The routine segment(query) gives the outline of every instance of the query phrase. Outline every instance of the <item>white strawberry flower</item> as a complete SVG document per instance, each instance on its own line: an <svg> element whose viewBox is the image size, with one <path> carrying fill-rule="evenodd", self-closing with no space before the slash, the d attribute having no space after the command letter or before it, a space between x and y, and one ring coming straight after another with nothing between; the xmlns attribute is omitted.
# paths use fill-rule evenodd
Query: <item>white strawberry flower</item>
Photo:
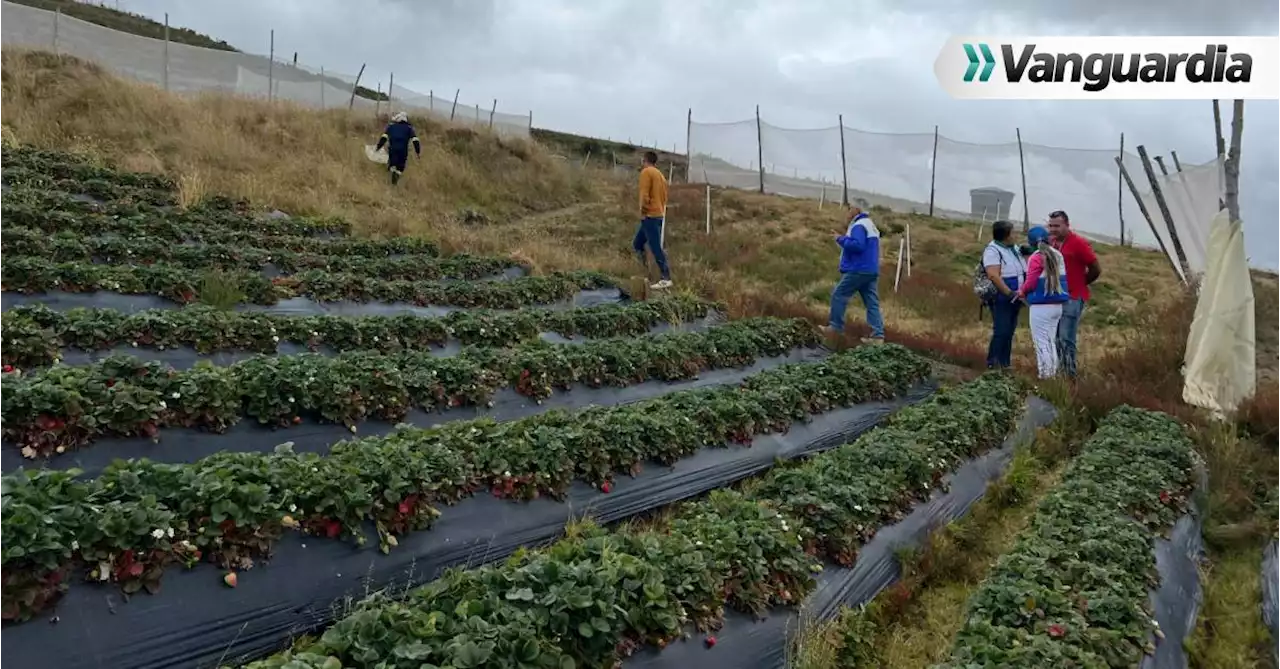
<svg viewBox="0 0 1280 669"><path fill-rule="evenodd" d="M170 527L166 529L166 533L169 538L173 538L174 536L174 528Z"/></svg>
<svg viewBox="0 0 1280 669"><path fill-rule="evenodd" d="M296 504L290 504L289 506L289 510L291 513L297 511L297 507Z"/></svg>
<svg viewBox="0 0 1280 669"><path fill-rule="evenodd" d="M167 408L167 405L163 400L159 402L159 409L163 410Z"/></svg>
<svg viewBox="0 0 1280 669"><path fill-rule="evenodd" d="M79 541L73 540L71 544L71 550L75 551L79 550L80 546L78 542Z"/></svg>
<svg viewBox="0 0 1280 669"><path fill-rule="evenodd" d="M288 398L288 402L291 403L295 403L295 398L291 396L291 397Z"/></svg>
<svg viewBox="0 0 1280 669"><path fill-rule="evenodd" d="M176 391L171 394L171 398L174 399L180 399L181 396L179 392Z"/></svg>
<svg viewBox="0 0 1280 669"><path fill-rule="evenodd" d="M281 339L277 336L273 336L272 338L273 342L278 343L280 340Z"/></svg>
<svg viewBox="0 0 1280 669"><path fill-rule="evenodd" d="M160 539L164 538L166 533L164 529L157 528L151 532L151 536L156 539Z"/></svg>
<svg viewBox="0 0 1280 669"><path fill-rule="evenodd" d="M864 508L860 505L855 504L854 506L854 510L857 511L862 511L863 509Z"/></svg>

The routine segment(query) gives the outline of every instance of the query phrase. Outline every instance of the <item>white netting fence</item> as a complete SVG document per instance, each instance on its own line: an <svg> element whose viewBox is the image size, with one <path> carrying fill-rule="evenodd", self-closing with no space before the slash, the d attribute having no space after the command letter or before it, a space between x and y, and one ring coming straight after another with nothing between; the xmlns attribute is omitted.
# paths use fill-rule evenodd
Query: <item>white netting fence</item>
<svg viewBox="0 0 1280 669"><path fill-rule="evenodd" d="M757 191L789 196L840 201L846 173L850 199L857 196L898 211L929 212L931 183L935 215L991 221L1002 217L1021 222L1024 216L1023 169L1025 164L1026 209L1033 224L1044 221L1051 210L1067 210L1074 228L1096 239L1113 242L1120 241L1120 199L1123 203L1124 238L1139 246L1159 246L1127 186L1121 185L1115 159L1120 150L1060 149L1023 140L1021 161L1017 140L1002 144L974 144L937 136L936 170L933 162L935 133L885 134L838 127L805 130L785 129L752 119L733 123L691 123L689 128L690 180ZM1139 156L1125 153L1124 164L1145 198L1150 189ZM998 205L972 191L981 189L1001 191ZM1151 209L1163 242L1169 239L1158 211Z"/></svg>
<svg viewBox="0 0 1280 669"><path fill-rule="evenodd" d="M20 46L76 56L99 64L114 72L179 93L213 91L282 100L319 108L345 108L350 105L363 109L404 109L411 114L422 114L488 128L501 135L529 137L531 115L499 112L489 106L458 104L455 111L452 100L422 94L397 85L391 90L391 102L380 102L357 95L351 102L356 76L315 67L283 62L264 56L198 47L128 34L57 13L8 2L1 3L0 40L6 46Z"/></svg>

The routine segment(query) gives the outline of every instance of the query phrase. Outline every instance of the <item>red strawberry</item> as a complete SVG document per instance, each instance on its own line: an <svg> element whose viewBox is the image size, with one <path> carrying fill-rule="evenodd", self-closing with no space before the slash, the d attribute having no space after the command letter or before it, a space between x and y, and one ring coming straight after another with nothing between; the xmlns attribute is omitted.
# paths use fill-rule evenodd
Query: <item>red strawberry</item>
<svg viewBox="0 0 1280 669"><path fill-rule="evenodd" d="M292 420L293 424L298 425L296 424L301 424L302 420L299 416L294 416Z"/></svg>
<svg viewBox="0 0 1280 669"><path fill-rule="evenodd" d="M341 532L341 523L336 520L328 520L325 525L325 533L328 538L337 538Z"/></svg>
<svg viewBox="0 0 1280 669"><path fill-rule="evenodd" d="M1164 490L1159 493L1159 498L1161 503L1168 504L1171 499L1171 495L1168 490Z"/></svg>
<svg viewBox="0 0 1280 669"><path fill-rule="evenodd" d="M716 636L708 636L705 640L706 647L710 648L715 646L717 642Z"/></svg>
<svg viewBox="0 0 1280 669"><path fill-rule="evenodd" d="M1048 632L1051 637L1058 638L1065 636L1066 632L1066 628L1064 625L1055 623L1048 626Z"/></svg>
<svg viewBox="0 0 1280 669"><path fill-rule="evenodd" d="M11 373L14 369L12 365L7 364L3 366L3 372L6 373Z"/></svg>
<svg viewBox="0 0 1280 669"><path fill-rule="evenodd" d="M608 494L611 490L611 484L606 481L601 486L601 491Z"/></svg>
<svg viewBox="0 0 1280 669"><path fill-rule="evenodd" d="M398 506L398 510L400 514L405 515L409 514L411 509L411 505L406 501L402 501Z"/></svg>
<svg viewBox="0 0 1280 669"><path fill-rule="evenodd" d="M110 388L114 386L116 382L115 381L114 379L109 379L105 382L106 387Z"/></svg>
<svg viewBox="0 0 1280 669"><path fill-rule="evenodd" d="M236 572L230 572L223 576L223 581L226 586L233 588L237 587L238 581Z"/></svg>
<svg viewBox="0 0 1280 669"><path fill-rule="evenodd" d="M144 570L144 566L142 563L134 562L128 566L126 572L128 576L135 578L141 576Z"/></svg>

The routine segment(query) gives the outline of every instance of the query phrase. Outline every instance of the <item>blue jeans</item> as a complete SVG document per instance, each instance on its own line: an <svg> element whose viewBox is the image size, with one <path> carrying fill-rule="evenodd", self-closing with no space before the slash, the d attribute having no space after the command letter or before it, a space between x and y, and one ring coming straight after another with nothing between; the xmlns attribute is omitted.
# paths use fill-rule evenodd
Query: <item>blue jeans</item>
<svg viewBox="0 0 1280 669"><path fill-rule="evenodd" d="M829 322L831 328L837 332L843 332L846 309L851 298L856 294L860 296L866 308L866 319L871 329L871 337L884 338L884 325L877 290L878 274L848 272L843 274L832 292Z"/></svg>
<svg viewBox="0 0 1280 669"><path fill-rule="evenodd" d="M653 255L663 280L670 280L670 273L666 255L661 243L663 219L659 217L646 217L641 220L633 241L633 249L639 258L640 262L647 267L647 261L645 255L645 247L648 246Z"/></svg>
<svg viewBox="0 0 1280 669"><path fill-rule="evenodd" d="M1074 378L1077 373L1077 338L1079 323L1085 308L1085 301L1073 299L1063 304L1062 316L1058 326L1056 341L1061 368L1068 377Z"/></svg>
<svg viewBox="0 0 1280 669"><path fill-rule="evenodd" d="M988 368L993 369L1007 368L1011 366L1012 347L1022 305L1020 302L1012 302L1007 296L997 295L995 299L988 304L992 317L993 324L986 362Z"/></svg>

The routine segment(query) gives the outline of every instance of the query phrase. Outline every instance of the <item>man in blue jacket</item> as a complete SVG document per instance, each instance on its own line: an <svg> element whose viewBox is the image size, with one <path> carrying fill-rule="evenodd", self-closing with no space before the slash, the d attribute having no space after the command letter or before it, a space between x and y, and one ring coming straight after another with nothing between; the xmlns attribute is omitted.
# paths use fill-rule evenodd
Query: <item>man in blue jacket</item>
<svg viewBox="0 0 1280 669"><path fill-rule="evenodd" d="M847 230L834 235L835 241L841 250L839 269L842 275L832 294L829 323L825 329L828 333L843 334L845 315L848 303L855 293L860 295L866 309L866 319L871 329L871 337L861 340L865 343L880 344L884 343L884 327L877 290L879 265L880 232L865 210L870 207L865 199L858 198L849 211L850 215Z"/></svg>
<svg viewBox="0 0 1280 669"><path fill-rule="evenodd" d="M395 185L404 171L407 163L409 147L411 143L416 154L420 159L421 153L421 143L405 112L399 111L392 116L391 121L378 141L374 151L379 150L386 144L388 156L388 166L391 176L391 183Z"/></svg>

